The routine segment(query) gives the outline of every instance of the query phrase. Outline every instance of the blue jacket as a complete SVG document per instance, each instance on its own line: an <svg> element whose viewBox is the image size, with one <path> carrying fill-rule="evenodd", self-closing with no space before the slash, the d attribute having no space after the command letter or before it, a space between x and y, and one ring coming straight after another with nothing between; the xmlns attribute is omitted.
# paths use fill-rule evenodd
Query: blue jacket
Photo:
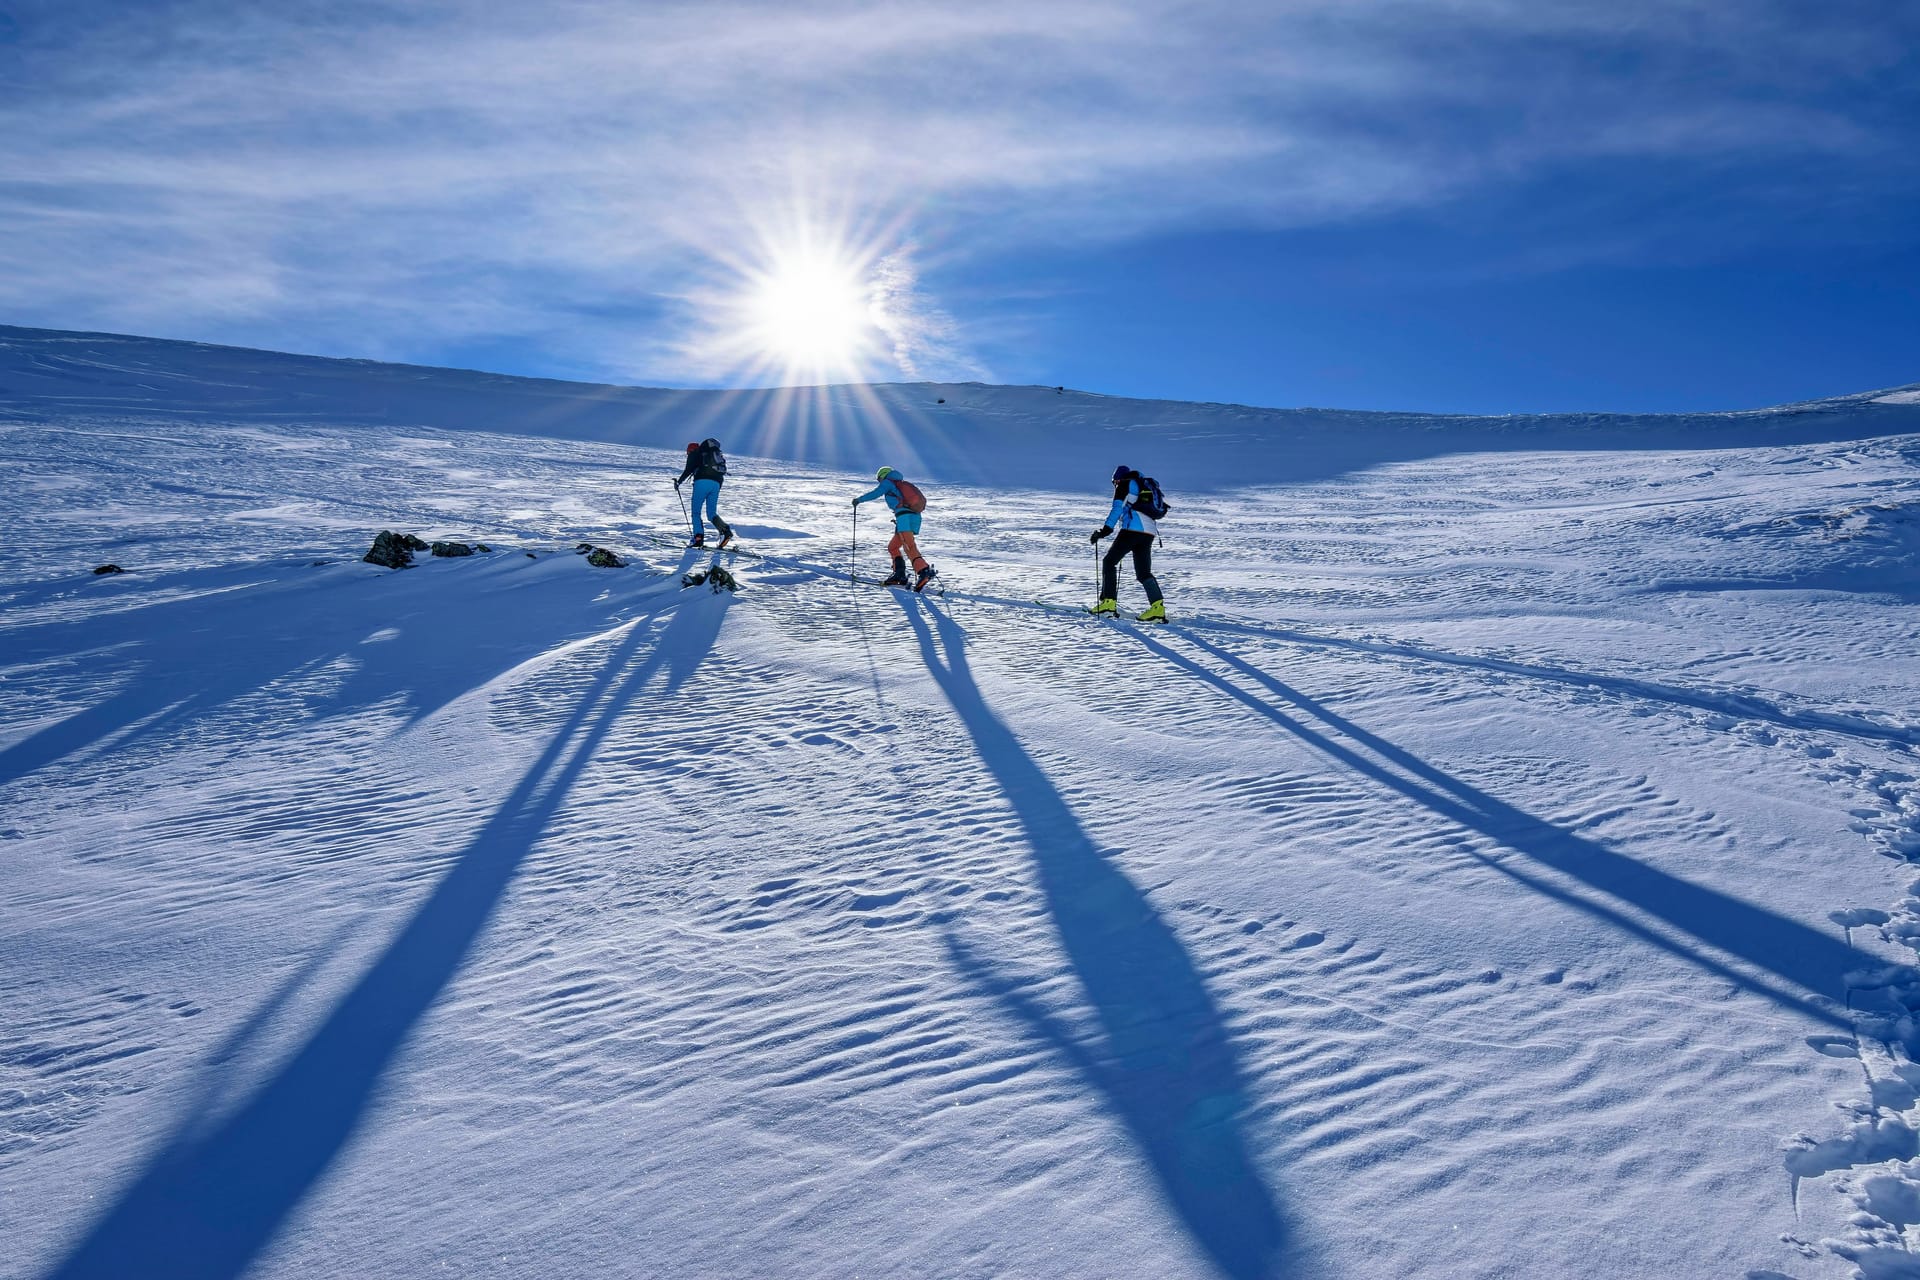
<svg viewBox="0 0 1920 1280"><path fill-rule="evenodd" d="M1116 484L1116 495L1106 521L1107 526L1115 530L1130 530L1157 535L1157 524L1134 507L1140 495L1139 484L1130 478L1127 482L1124 494Z"/></svg>
<svg viewBox="0 0 1920 1280"><path fill-rule="evenodd" d="M853 500L855 504L864 503L882 497L890 509L897 512L901 506L902 499L894 477L890 476L879 482L873 489Z"/></svg>

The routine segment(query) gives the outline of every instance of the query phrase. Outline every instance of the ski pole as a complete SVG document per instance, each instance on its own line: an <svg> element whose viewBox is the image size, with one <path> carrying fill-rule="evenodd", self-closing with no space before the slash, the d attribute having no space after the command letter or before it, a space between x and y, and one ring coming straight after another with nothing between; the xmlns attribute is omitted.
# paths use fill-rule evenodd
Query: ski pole
<svg viewBox="0 0 1920 1280"><path fill-rule="evenodd" d="M852 535L850 548L849 579L850 584L857 582L857 540L858 504L854 504L852 508Z"/></svg>
<svg viewBox="0 0 1920 1280"><path fill-rule="evenodd" d="M1093 570L1095 582L1095 590L1094 595L1097 603L1102 597L1100 593L1103 585L1101 577L1101 548L1097 541L1092 545L1093 559Z"/></svg>
<svg viewBox="0 0 1920 1280"><path fill-rule="evenodd" d="M680 485L677 481L674 485L677 499L683 510L683 520L687 525L691 535L692 525L690 514L687 507L685 498L681 491Z"/></svg>

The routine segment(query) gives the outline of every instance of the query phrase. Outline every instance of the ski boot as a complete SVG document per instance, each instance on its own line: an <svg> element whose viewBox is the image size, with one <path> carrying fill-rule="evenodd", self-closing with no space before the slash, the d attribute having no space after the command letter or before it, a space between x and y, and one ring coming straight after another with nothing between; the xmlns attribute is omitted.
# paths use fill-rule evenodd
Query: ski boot
<svg viewBox="0 0 1920 1280"><path fill-rule="evenodd" d="M1099 616L1117 616L1117 600L1113 598L1102 598L1096 605L1091 607L1087 612Z"/></svg>
<svg viewBox="0 0 1920 1280"><path fill-rule="evenodd" d="M927 564L917 572L913 585L913 590L917 593L922 592L930 581L936 576L936 571L931 564Z"/></svg>
<svg viewBox="0 0 1920 1280"><path fill-rule="evenodd" d="M723 533L723 534L715 549L718 550L724 550L735 541L733 530L729 529Z"/></svg>
<svg viewBox="0 0 1920 1280"><path fill-rule="evenodd" d="M882 581L881 585L891 587L906 587L911 585L907 575L907 567L904 557L896 557L893 562L893 569L891 575Z"/></svg>
<svg viewBox="0 0 1920 1280"><path fill-rule="evenodd" d="M705 544L704 534L695 534L687 545L689 549L699 548L703 548Z"/></svg>
<svg viewBox="0 0 1920 1280"><path fill-rule="evenodd" d="M1167 623L1167 617L1163 601L1155 601L1144 611L1134 616L1136 620L1142 622Z"/></svg>

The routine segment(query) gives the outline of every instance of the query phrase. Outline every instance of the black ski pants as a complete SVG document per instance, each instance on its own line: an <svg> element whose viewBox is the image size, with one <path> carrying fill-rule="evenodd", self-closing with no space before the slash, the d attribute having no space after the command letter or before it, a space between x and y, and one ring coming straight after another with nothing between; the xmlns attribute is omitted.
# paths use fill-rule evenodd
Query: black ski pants
<svg viewBox="0 0 1920 1280"><path fill-rule="evenodd" d="M1117 572L1120 561L1128 555L1132 555L1136 579L1144 586L1150 603L1162 600L1162 593L1151 569L1152 549L1155 535L1133 530L1122 530L1115 537L1112 545L1102 560L1102 599L1117 599Z"/></svg>

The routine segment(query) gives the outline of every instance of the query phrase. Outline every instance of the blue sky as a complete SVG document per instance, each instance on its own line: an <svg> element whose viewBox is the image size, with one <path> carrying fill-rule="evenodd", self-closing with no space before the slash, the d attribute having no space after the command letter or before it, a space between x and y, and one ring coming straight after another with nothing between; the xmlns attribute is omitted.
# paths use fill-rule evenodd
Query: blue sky
<svg viewBox="0 0 1920 1280"><path fill-rule="evenodd" d="M141 333L317 353L667 385L760 385L818 373L1061 384L1118 394L1295 405L1495 412L1743 407L1920 380L1920 4L1765 0L1381 0L884 3L427 3L0 0L0 322ZM840 360L799 366L780 347L812 321L768 327L764 290L810 253L848 273L862 292L861 341Z"/></svg>

